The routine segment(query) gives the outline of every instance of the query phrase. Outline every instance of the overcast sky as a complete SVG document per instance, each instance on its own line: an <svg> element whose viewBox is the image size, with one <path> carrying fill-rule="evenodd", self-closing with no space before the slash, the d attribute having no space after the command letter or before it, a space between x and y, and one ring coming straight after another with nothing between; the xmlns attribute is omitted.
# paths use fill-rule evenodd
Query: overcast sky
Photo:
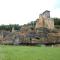
<svg viewBox="0 0 60 60"><path fill-rule="evenodd" d="M60 0L0 0L0 25L3 24L17 24L22 25L27 23L31 21L35 21L39 16L39 14L46 10L50 10L51 12L51 17L59 17L60 19Z"/></svg>

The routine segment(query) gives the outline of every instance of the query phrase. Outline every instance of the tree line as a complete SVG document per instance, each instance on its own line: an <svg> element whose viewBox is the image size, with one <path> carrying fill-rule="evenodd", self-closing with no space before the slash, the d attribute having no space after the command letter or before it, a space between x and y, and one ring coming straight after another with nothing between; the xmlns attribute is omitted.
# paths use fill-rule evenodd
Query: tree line
<svg viewBox="0 0 60 60"><path fill-rule="evenodd" d="M54 18L54 24L56 25L60 25L60 18Z"/></svg>
<svg viewBox="0 0 60 60"><path fill-rule="evenodd" d="M12 31L13 26L15 30L20 30L21 26L22 25L16 24L15 24L3 25L5 24L1 25L0 26L0 30ZM60 18L53 18L54 20L54 25L59 25L60 27ZM37 21L31 21L31 22L26 25L29 25L33 27L31 28L35 28L36 22Z"/></svg>
<svg viewBox="0 0 60 60"><path fill-rule="evenodd" d="M11 24L7 25L0 25L0 30L12 31L13 26L15 30L20 30L21 26L17 24Z"/></svg>
<svg viewBox="0 0 60 60"><path fill-rule="evenodd" d="M60 29L60 18L54 18L54 22L55 28L56 28Z"/></svg>

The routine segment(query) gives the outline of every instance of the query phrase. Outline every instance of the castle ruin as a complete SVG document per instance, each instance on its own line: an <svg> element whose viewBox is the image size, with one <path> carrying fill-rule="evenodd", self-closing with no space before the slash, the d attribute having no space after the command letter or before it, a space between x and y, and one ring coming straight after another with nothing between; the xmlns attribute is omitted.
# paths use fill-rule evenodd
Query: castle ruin
<svg viewBox="0 0 60 60"><path fill-rule="evenodd" d="M36 23L36 27L34 28L38 29L41 28L54 29L54 21L51 17L50 19L50 11L47 10L45 11L41 14L40 14L38 19L36 20L37 22Z"/></svg>

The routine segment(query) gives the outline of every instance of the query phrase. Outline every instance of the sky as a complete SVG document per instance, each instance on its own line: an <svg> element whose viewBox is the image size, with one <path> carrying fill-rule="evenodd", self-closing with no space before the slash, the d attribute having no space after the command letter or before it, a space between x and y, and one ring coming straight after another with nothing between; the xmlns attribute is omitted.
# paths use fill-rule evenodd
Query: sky
<svg viewBox="0 0 60 60"><path fill-rule="evenodd" d="M46 10L52 11L51 12L51 17L56 17L60 18L60 0L0 0L0 25L3 24L7 25L8 24L17 24L22 25L28 23L32 21L34 21L39 17L39 13L40 14Z"/></svg>

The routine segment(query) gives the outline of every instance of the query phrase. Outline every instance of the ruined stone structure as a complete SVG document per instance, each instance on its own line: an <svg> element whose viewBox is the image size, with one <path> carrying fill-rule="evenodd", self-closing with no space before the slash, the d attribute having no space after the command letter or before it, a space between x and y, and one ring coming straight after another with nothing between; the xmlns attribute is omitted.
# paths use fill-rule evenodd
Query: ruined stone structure
<svg viewBox="0 0 60 60"><path fill-rule="evenodd" d="M40 17L37 19L36 26L35 28L38 29L39 28L43 28L54 29L54 21L51 17L50 19L50 11L47 10L38 16Z"/></svg>
<svg viewBox="0 0 60 60"><path fill-rule="evenodd" d="M13 27L11 32L9 31L2 31L1 29L0 34L0 44L11 44L15 45L24 44L60 44L60 29L58 30L59 29L54 29L54 21L51 17L50 19L50 11L46 10L46 11L39 15L39 17L36 21L36 22L35 26L34 24L26 24L20 27L22 28L18 31L14 30L14 27ZM34 25L34 26L33 27L33 25ZM40 32L39 33L39 31L40 31Z"/></svg>

